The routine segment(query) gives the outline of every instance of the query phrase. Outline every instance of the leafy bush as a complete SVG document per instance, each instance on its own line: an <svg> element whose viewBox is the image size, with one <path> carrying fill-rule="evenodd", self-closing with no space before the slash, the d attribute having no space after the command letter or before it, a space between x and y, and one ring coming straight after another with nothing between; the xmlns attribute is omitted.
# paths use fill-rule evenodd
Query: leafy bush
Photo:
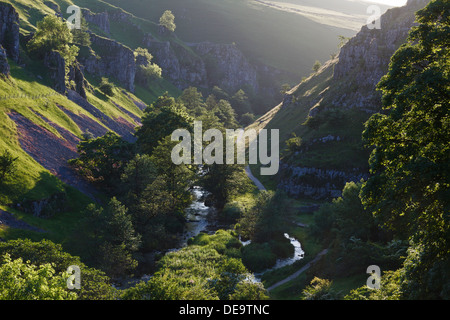
<svg viewBox="0 0 450 320"><path fill-rule="evenodd" d="M3 154L0 157L0 182L3 182L8 176L12 175L16 168L16 164L15 163L18 158L13 157L9 151L5 150Z"/></svg>
<svg viewBox="0 0 450 320"><path fill-rule="evenodd" d="M256 272L260 272L266 269L273 267L276 263L277 257L272 251L269 243L262 243L264 244L256 243L252 243L242 248L242 260L244 265L252 271Z"/></svg>
<svg viewBox="0 0 450 320"><path fill-rule="evenodd" d="M99 90L101 90L105 95L110 96L114 96L114 92L113 90L115 86L111 82L110 84L109 79L105 78L102 78L102 80L99 86Z"/></svg>

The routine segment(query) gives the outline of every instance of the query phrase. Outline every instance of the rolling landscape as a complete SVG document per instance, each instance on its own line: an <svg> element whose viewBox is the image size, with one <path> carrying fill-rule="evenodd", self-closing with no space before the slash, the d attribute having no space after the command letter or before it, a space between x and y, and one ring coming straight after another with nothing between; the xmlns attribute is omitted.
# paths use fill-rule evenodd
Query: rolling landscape
<svg viewBox="0 0 450 320"><path fill-rule="evenodd" d="M0 0L0 300L55 300L252 301L262 306L285 301L300 309L303 300L447 300L450 296L449 201L450 3L443 0L373 1L339 0ZM213 309L191 308L184 303L170 311L175 315L212 315ZM240 161L239 133L254 132L259 144L244 140L245 161ZM231 132L239 147L229 156L223 137ZM265 314L255 306L233 310L239 314ZM266 174L268 167L279 169L275 174Z"/></svg>

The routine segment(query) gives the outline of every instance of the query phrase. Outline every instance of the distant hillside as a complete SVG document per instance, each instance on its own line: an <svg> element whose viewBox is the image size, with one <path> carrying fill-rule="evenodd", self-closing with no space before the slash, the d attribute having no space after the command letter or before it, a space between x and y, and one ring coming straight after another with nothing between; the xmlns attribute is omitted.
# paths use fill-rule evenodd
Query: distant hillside
<svg viewBox="0 0 450 320"><path fill-rule="evenodd" d="M106 2L119 6L139 17L157 21L164 10L168 9L172 10L176 18L177 27L176 34L182 39L188 42L196 42L209 41L223 43L235 43L251 61L256 61L290 73L285 80L293 84L300 78L308 74L316 59L323 61L328 60L330 54L336 52L339 41L338 36L342 35L347 37L354 36L367 19L361 19L361 15L368 17L366 12L367 6L358 3L345 1L297 1L311 7L324 9L331 5L334 11L347 15L344 21L352 20L355 12L359 12L359 26L352 28L331 26L292 12L288 12L264 5L260 1L246 0L235 1L229 0L106 0ZM382 6L382 10L388 8ZM321 21L327 21L327 17Z"/></svg>
<svg viewBox="0 0 450 320"><path fill-rule="evenodd" d="M324 63L321 68L292 89L285 97L282 103L255 122L252 127L280 129L281 148L285 148L284 143L294 133L302 139L302 147L294 154L284 156L280 173L276 185L284 189L294 196L321 199L339 196L346 181L357 181L368 176L368 158L370 151L363 147L361 137L364 122L374 113L381 111L381 95L376 90L376 85L387 71L391 56L406 39L407 35L415 20L415 12L424 7L429 1L423 0L410 0L405 7L389 9L382 17L380 30L370 30L364 26L359 33L345 44L335 58Z"/></svg>

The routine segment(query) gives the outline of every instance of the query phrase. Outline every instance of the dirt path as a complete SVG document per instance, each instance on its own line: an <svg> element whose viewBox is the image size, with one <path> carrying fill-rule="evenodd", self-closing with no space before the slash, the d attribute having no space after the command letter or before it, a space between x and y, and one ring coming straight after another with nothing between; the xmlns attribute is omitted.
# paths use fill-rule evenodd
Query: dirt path
<svg viewBox="0 0 450 320"><path fill-rule="evenodd" d="M299 276L304 272L307 270L314 264L324 255L328 252L328 249L325 249L317 255L315 259L308 263L299 270L293 274L286 278L276 283L266 290L270 291L286 283L291 281Z"/></svg>
<svg viewBox="0 0 450 320"><path fill-rule="evenodd" d="M261 191L266 191L266 189L262 183L255 177L253 175L249 166L248 165L245 169L245 171L247 175L258 188Z"/></svg>

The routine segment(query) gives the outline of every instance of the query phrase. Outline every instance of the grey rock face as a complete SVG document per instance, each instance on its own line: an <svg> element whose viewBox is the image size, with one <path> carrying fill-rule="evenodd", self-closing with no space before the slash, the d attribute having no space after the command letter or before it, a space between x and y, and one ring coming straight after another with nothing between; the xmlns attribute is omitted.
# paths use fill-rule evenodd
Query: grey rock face
<svg viewBox="0 0 450 320"><path fill-rule="evenodd" d="M52 51L45 54L44 59L44 64L50 71L50 75L54 83L54 89L60 93L66 93L66 64L64 59L58 51Z"/></svg>
<svg viewBox="0 0 450 320"><path fill-rule="evenodd" d="M195 50L206 62L210 85L211 86L217 85L222 88L230 90L231 92L236 91L244 86L247 86L252 88L254 92L258 92L259 87L258 82L257 69L252 65L250 63L241 51L234 44L217 44L206 42L195 45Z"/></svg>
<svg viewBox="0 0 450 320"><path fill-rule="evenodd" d="M351 181L358 182L362 179L368 179L368 173L360 172L356 170L348 171L342 171L330 169L324 169L290 166L286 164L282 164L281 166L283 178L280 180L279 187L293 197L306 197L318 200L335 198L340 197L343 189L346 183Z"/></svg>
<svg viewBox="0 0 450 320"><path fill-rule="evenodd" d="M177 86L182 89L187 88L188 86L207 87L207 76L206 67L202 59L195 56L184 47L169 41L160 41L147 34L143 40L143 44L154 57L154 62L162 68L162 76L172 81Z"/></svg>
<svg viewBox="0 0 450 320"><path fill-rule="evenodd" d="M87 22L96 26L101 30L107 34L111 33L110 32L110 23L109 16L108 12L96 13L94 13L87 9L83 8L82 10L82 14L86 21Z"/></svg>
<svg viewBox="0 0 450 320"><path fill-rule="evenodd" d="M9 75L10 69L7 58L7 54L5 49L0 45L0 73L5 75Z"/></svg>
<svg viewBox="0 0 450 320"><path fill-rule="evenodd" d="M113 77L122 83L127 90L134 92L135 86L134 86L136 71L136 66L134 52L129 48L115 41L92 34L91 37L92 46L98 56L91 55L87 57L80 57L80 62L89 73L104 77Z"/></svg>
<svg viewBox="0 0 450 320"><path fill-rule="evenodd" d="M336 95L332 101L333 105L345 107L354 107L365 109L370 112L379 110L381 106L381 99L380 93L376 91L376 86L383 75L387 73L390 60L390 58L400 46L405 42L409 32L415 21L415 12L425 6L430 0L410 0L406 6L388 10L380 19L381 29L370 29L364 25L360 32L343 46L339 54L339 61L336 65L334 71L333 82L340 82L345 81L350 85L354 86L356 90L346 90L344 93Z"/></svg>
<svg viewBox="0 0 450 320"><path fill-rule="evenodd" d="M8 57L18 63L19 57L19 16L15 9L11 4L0 2L0 43L6 51Z"/></svg>

